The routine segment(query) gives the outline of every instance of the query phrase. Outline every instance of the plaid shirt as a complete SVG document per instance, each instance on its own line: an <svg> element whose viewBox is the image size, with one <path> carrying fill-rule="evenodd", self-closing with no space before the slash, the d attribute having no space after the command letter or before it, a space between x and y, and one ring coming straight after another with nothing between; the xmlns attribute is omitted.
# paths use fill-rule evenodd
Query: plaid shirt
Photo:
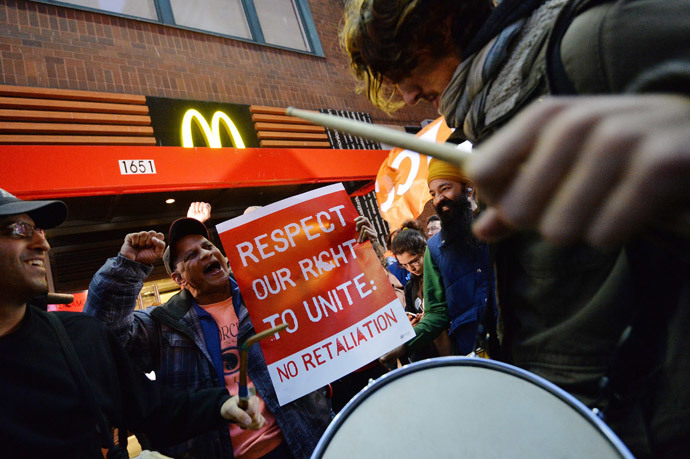
<svg viewBox="0 0 690 459"><path fill-rule="evenodd" d="M144 371L155 371L158 382L177 389L196 389L221 386L207 348L201 324L194 307L194 298L186 289L172 297L165 305L134 312L135 300L152 268L119 256L108 260L95 275L90 285L84 312L108 324L136 363ZM309 457L331 420L330 409L321 392L314 392L281 407L278 402L260 347L250 346L248 358L248 374L266 405L275 417L289 448L296 459ZM233 457L228 429L224 427L170 448L162 448L161 452L177 457L220 458ZM234 279L230 278L235 309L239 320L238 345L255 333Z"/></svg>

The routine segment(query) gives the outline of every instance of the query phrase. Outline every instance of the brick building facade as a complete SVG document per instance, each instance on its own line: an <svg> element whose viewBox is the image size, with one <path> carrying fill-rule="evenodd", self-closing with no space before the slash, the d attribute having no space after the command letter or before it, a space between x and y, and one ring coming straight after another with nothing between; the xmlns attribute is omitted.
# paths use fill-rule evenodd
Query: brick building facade
<svg viewBox="0 0 690 459"><path fill-rule="evenodd" d="M190 201L210 201L214 209L211 225L238 215L249 205L263 205L328 183L343 182L349 194L371 189L376 170L387 152L324 150L330 146L312 145L313 150L260 148L245 150L227 149L221 161L217 150L198 148L192 152L166 147L157 132L134 143L113 136L131 136L134 130L151 130L146 126L86 126L87 121L104 124L107 117L136 118L128 115L93 114L75 106L111 106L119 102L151 105L151 98L165 98L179 102L218 103L273 107L293 106L315 110L367 112L375 124L417 127L422 120L438 116L430 106L406 107L390 116L374 108L364 96L357 93L337 36L344 5L343 0L75 0L3 0L0 4L0 159L5 165L0 171L0 186L24 199L60 198L69 204L71 216L61 227L50 231L52 282L58 292L85 290L92 275L105 259L116 254L126 233L150 228L165 232L171 221L185 214ZM253 29L248 39L176 25L197 14L192 5L242 5L245 12L291 4L303 20L304 49L272 44L268 27L257 33L257 11L247 21ZM118 164L131 159L156 161L157 174L137 177L121 175ZM154 16L147 18L84 7L75 4L141 9L146 4L155 6ZM150 278L161 279L168 277L159 263ZM227 12L217 11L203 16L208 20ZM98 127L108 128L111 132L98 132Z"/></svg>
<svg viewBox="0 0 690 459"><path fill-rule="evenodd" d="M162 24L69 7L24 0L4 0L0 6L0 84L146 95L151 96L285 107L291 105L309 109L328 108L340 110L363 111L371 113L374 124L418 125L420 121L437 116L430 106L401 109L391 117L374 108L363 95L354 95L355 83L347 68L346 59L339 45L337 34L343 11L343 0L309 0L308 5L323 52L322 56L254 43Z"/></svg>

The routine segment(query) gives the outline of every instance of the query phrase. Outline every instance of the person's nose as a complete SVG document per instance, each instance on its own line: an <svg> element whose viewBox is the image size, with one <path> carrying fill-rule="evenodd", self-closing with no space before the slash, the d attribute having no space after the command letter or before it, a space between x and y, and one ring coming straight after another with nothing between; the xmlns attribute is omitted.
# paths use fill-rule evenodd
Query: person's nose
<svg viewBox="0 0 690 459"><path fill-rule="evenodd" d="M417 88L410 88L398 86L397 88L399 93L402 97L406 105L415 105L420 100L421 96L421 91Z"/></svg>
<svg viewBox="0 0 690 459"><path fill-rule="evenodd" d="M30 245L30 249L38 249L42 250L46 252L50 250L50 246L43 230L35 229L31 238Z"/></svg>
<svg viewBox="0 0 690 459"><path fill-rule="evenodd" d="M209 258L213 256L213 249L201 248L201 254L200 259L205 259Z"/></svg>
<svg viewBox="0 0 690 459"><path fill-rule="evenodd" d="M445 199L442 194L439 193L434 196L433 197L432 204L436 207Z"/></svg>

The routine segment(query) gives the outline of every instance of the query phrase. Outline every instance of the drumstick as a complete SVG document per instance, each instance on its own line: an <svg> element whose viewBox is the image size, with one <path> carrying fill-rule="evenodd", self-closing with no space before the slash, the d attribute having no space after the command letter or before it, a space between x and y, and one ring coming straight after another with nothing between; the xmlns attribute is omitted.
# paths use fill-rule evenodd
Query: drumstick
<svg viewBox="0 0 690 459"><path fill-rule="evenodd" d="M239 399L238 406L244 410L247 408L250 395L247 386L247 358L248 348L253 344L273 334L281 331L288 327L288 323L284 323L256 334L245 341L240 347L240 373L238 386L238 393Z"/></svg>
<svg viewBox="0 0 690 459"><path fill-rule="evenodd" d="M404 148L448 162L456 164L462 169L464 163L471 154L457 149L455 144L447 143L437 143L423 140L413 135L391 129L341 117L288 107L286 111L286 115L302 118L316 124L369 139L374 140L398 147Z"/></svg>

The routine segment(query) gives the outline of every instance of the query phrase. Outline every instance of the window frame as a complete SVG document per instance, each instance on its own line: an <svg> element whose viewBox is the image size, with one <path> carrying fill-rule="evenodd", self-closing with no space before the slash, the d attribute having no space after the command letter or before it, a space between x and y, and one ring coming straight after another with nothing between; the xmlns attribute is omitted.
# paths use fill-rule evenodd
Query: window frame
<svg viewBox="0 0 690 459"><path fill-rule="evenodd" d="M253 0L240 0L242 4L251 35L250 39L176 24L170 0L152 0L159 20L157 20L83 6L60 0L30 0L38 3L42 3L120 17L172 27L245 42L258 44L264 46L286 50L293 52L321 57L325 56L307 0L294 0L301 23L304 29L304 37L310 50L302 50L269 43L265 41Z"/></svg>

